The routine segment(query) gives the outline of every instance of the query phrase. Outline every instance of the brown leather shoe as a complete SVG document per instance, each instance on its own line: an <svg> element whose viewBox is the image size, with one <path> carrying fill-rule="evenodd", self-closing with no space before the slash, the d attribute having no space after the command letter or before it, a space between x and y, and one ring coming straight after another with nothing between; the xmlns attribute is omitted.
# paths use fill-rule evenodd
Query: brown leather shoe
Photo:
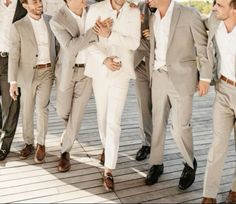
<svg viewBox="0 0 236 204"><path fill-rule="evenodd" d="M35 155L34 159L35 163L43 163L46 155L45 148L45 146L43 145L37 144Z"/></svg>
<svg viewBox="0 0 236 204"><path fill-rule="evenodd" d="M105 149L103 148L102 154L99 155L100 164L103 165L104 165L105 161Z"/></svg>
<svg viewBox="0 0 236 204"><path fill-rule="evenodd" d="M225 203L232 204L236 204L236 192L235 192L231 190L230 190L225 202Z"/></svg>
<svg viewBox="0 0 236 204"><path fill-rule="evenodd" d="M106 190L109 191L114 191L114 180L112 175L109 171L105 176L105 174L104 172L103 179L103 184Z"/></svg>
<svg viewBox="0 0 236 204"><path fill-rule="evenodd" d="M61 172L65 172L69 171L71 167L70 160L70 154L67 152L65 152L61 154L61 157L58 164L58 171Z"/></svg>
<svg viewBox="0 0 236 204"><path fill-rule="evenodd" d="M217 203L215 198L213 198L203 197L202 202L200 203L205 204L216 204Z"/></svg>
<svg viewBox="0 0 236 204"><path fill-rule="evenodd" d="M21 151L20 152L19 158L23 160L28 158L34 151L34 147L33 144L25 144L25 145Z"/></svg>

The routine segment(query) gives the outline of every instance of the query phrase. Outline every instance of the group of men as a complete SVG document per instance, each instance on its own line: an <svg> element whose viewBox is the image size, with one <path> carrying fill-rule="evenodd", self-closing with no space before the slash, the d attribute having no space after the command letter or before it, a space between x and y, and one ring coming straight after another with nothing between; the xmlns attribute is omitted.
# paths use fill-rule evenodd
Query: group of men
<svg viewBox="0 0 236 204"><path fill-rule="evenodd" d="M179 189L184 190L191 186L195 179L197 164L194 154L191 122L193 95L197 89L200 96L206 95L212 78L216 85L216 96L213 109L213 122L214 134L213 143L209 152L204 183L204 190L202 203L215 203L228 144L230 134L235 124L236 100L236 46L231 46L236 43L236 0L217 0L210 17L204 21L194 9L180 5L172 0L150 0L145 2L129 3L124 0L106 0L92 5L88 8L85 0L65 0L65 5L51 18L43 14L42 0L20 0L17 5L21 6L22 16L27 15L10 26L12 22L16 6L16 1L10 0L1 0L1 13L3 17L0 34L0 70L2 103L0 160L4 160L9 152L17 124L21 100L24 146L20 152L20 159L27 159L34 151L35 139L33 129L33 120L34 108L37 115L37 130L36 149L34 159L36 163L43 163L46 155L45 142L48 126L48 105L55 72L56 80L56 106L58 115L64 120L65 129L61 137L61 153L58 165L59 172L65 172L70 170L70 151L79 131L85 108L93 90L96 102L98 127L103 149L99 160L104 166L103 185L108 190L114 190L114 183L112 171L116 166L118 156L121 118L128 90L130 78L136 80L140 127L143 144L136 156L137 161L146 159L149 154L151 167L145 180L146 185L154 185L164 171L163 161L166 125L171 111L171 132L185 161L184 168L178 184ZM228 203L236 203L236 173L227 199Z"/></svg>

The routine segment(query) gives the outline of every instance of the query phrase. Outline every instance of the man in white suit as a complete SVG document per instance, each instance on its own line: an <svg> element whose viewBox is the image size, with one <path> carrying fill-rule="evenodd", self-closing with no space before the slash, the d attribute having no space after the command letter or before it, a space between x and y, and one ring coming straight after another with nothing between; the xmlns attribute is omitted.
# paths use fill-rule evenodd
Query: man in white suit
<svg viewBox="0 0 236 204"><path fill-rule="evenodd" d="M15 101L18 94L18 87L21 87L22 99L23 137L25 144L24 148L20 151L20 159L26 159L34 152L34 128L33 121L34 108L36 109L37 119L37 128L38 132L37 141L37 146L34 159L36 163L43 163L46 154L45 149L45 142L48 126L48 107L51 89L53 81L54 64L56 59L55 38L51 31L49 24L49 16L42 15L43 8L41 0L21 0L23 7L27 10L28 14L23 18L13 24L11 31L10 40L11 42L9 54L9 69L8 80L10 83L10 95Z"/></svg>
<svg viewBox="0 0 236 204"><path fill-rule="evenodd" d="M56 78L57 90L56 105L59 116L64 120L65 126L65 131L63 132L61 146L61 155L58 166L58 170L61 172L65 172L69 170L71 166L70 161L70 151L78 133L85 109L92 92L92 79L84 75L84 71L86 62L86 55L85 48L86 48L94 44L98 41L98 35L91 29L85 32L85 24L87 13L86 0L65 0L66 3L52 19L50 23L52 29L61 46L56 69Z"/></svg>
<svg viewBox="0 0 236 204"><path fill-rule="evenodd" d="M214 80L216 83L216 95L213 110L213 142L209 151L205 175L203 191L203 198L202 203L216 203L216 199L220 184L221 175L223 170L224 160L227 153L230 134L235 126L236 110L236 35L236 0L216 0L216 3L213 8L213 12L208 21L209 34L208 41L208 54L211 64L214 68ZM236 169L230 190L225 203L236 203Z"/></svg>
<svg viewBox="0 0 236 204"><path fill-rule="evenodd" d="M104 187L108 190L114 190L114 184L112 174L112 169L115 169L117 161L118 155L120 132L121 130L120 125L121 117L127 94L130 79L135 78L134 65L134 51L138 48L140 41L140 27L141 23L139 10L135 8L130 8L129 4L124 0L106 0L93 5L89 9L86 25L86 29L91 28L99 17L103 20L109 17L113 19L113 25L110 34L100 39L99 43L88 48L88 60L86 66L85 74L93 79L92 84L96 102L98 126L102 144L105 149L105 160ZM97 21L97 26L100 27L100 20Z"/></svg>
<svg viewBox="0 0 236 204"><path fill-rule="evenodd" d="M150 74L152 86L153 120L153 132L151 146L150 163L152 166L147 176L145 181L147 185L152 185L157 182L164 169L163 160L163 155L165 139L165 131L170 111L171 110L171 117L172 121L171 132L182 155L185 161L185 165L178 184L179 189L184 190L191 186L195 179L195 174L197 166L197 162L194 156L192 130L190 122L192 113L192 99L198 85L199 95L201 96L207 93L212 75L212 70L207 58L207 35L205 27L198 12L192 8L186 7L179 4L173 0L149 0L149 6L157 8L156 12L150 18L150 45L151 49L150 58ZM196 58L198 58L200 64L199 71L200 79L198 82L198 71Z"/></svg>

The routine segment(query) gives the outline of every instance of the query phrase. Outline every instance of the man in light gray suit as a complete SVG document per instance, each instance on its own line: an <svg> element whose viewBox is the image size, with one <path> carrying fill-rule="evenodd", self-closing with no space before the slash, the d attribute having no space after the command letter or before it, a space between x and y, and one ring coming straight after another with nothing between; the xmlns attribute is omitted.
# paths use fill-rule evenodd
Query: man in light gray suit
<svg viewBox="0 0 236 204"><path fill-rule="evenodd" d="M201 96L207 93L212 75L212 70L207 58L207 34L204 25L198 12L191 8L183 6L171 0L149 0L149 6L157 9L156 13L150 17L150 45L151 49L150 58L150 76L152 83L153 121L153 132L151 144L150 164L153 165L148 173L145 181L147 185L151 185L157 182L164 169L163 160L163 156L165 137L165 131L168 120L170 109L172 112L171 116L172 121L171 132L181 153L186 163L179 181L179 189L184 190L191 186L195 179L195 174L197 166L196 158L194 158L193 145L192 130L190 122L192 113L192 99L198 85L199 95ZM198 57L200 66L199 70L200 78L198 82L198 72L196 58Z"/></svg>
<svg viewBox="0 0 236 204"><path fill-rule="evenodd" d="M139 116L139 125L142 143L142 147L138 151L136 155L136 160L141 161L147 158L150 153L150 149L152 130L152 112L151 89L150 85L149 62L150 53L149 32L149 19L150 13L147 2L143 0L139 2L133 1L130 4L131 7L138 7L141 12L141 27L142 35L139 48L135 51L134 60L136 79L136 90L138 106Z"/></svg>
<svg viewBox="0 0 236 204"><path fill-rule="evenodd" d="M82 0L65 0L66 3L53 18L50 23L52 29L61 46L58 62L56 68L56 75L57 93L56 104L58 115L65 121L65 130L63 133L61 143L61 155L58 166L58 170L61 172L69 171L71 167L70 160L70 153L69 153L78 134L85 109L92 92L92 79L84 75L84 70L86 62L86 53L84 49L94 44L98 41L98 36L94 33L92 28L86 32L84 27L87 13L86 1Z"/></svg>
<svg viewBox="0 0 236 204"><path fill-rule="evenodd" d="M214 80L216 83L216 94L213 111L213 142L209 151L203 189L203 198L202 203L216 203L216 199L220 184L221 176L224 164L224 160L227 153L229 140L232 130L235 126L236 110L236 35L236 0L216 0L216 3L213 8L213 12L208 21L209 32L208 43L208 54L211 65L214 67ZM226 203L236 203L236 170L232 182L231 189L226 199Z"/></svg>
<svg viewBox="0 0 236 204"><path fill-rule="evenodd" d="M46 154L45 149L45 139L48 127L48 107L51 89L53 81L53 73L56 56L55 43L55 38L50 30L49 21L49 16L43 16L42 14L43 8L41 0L21 0L23 7L27 10L28 14L23 18L13 24L11 31L10 40L11 42L9 54L9 69L8 80L10 83L10 95L15 101L18 94L18 87L21 87L22 99L22 110L23 132L23 136L25 144L24 148L20 152L20 159L26 159L34 150L34 131L33 118L34 108L36 109L37 119L37 128L38 132L37 141L37 146L34 159L36 163L43 163Z"/></svg>

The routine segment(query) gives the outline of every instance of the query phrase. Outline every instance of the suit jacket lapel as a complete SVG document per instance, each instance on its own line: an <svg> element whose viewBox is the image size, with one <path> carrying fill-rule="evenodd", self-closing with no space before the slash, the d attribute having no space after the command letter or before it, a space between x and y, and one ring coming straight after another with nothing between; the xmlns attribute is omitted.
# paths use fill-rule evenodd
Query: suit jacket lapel
<svg viewBox="0 0 236 204"><path fill-rule="evenodd" d="M220 21L216 19L216 18L213 13L209 20L211 21L209 24L209 32L208 41L209 41L211 42L215 35L220 23Z"/></svg>
<svg viewBox="0 0 236 204"><path fill-rule="evenodd" d="M174 35L175 29L178 22L179 18L181 12L180 7L176 2L173 9L173 12L171 20L169 35L168 44L168 49L170 45L173 37Z"/></svg>

